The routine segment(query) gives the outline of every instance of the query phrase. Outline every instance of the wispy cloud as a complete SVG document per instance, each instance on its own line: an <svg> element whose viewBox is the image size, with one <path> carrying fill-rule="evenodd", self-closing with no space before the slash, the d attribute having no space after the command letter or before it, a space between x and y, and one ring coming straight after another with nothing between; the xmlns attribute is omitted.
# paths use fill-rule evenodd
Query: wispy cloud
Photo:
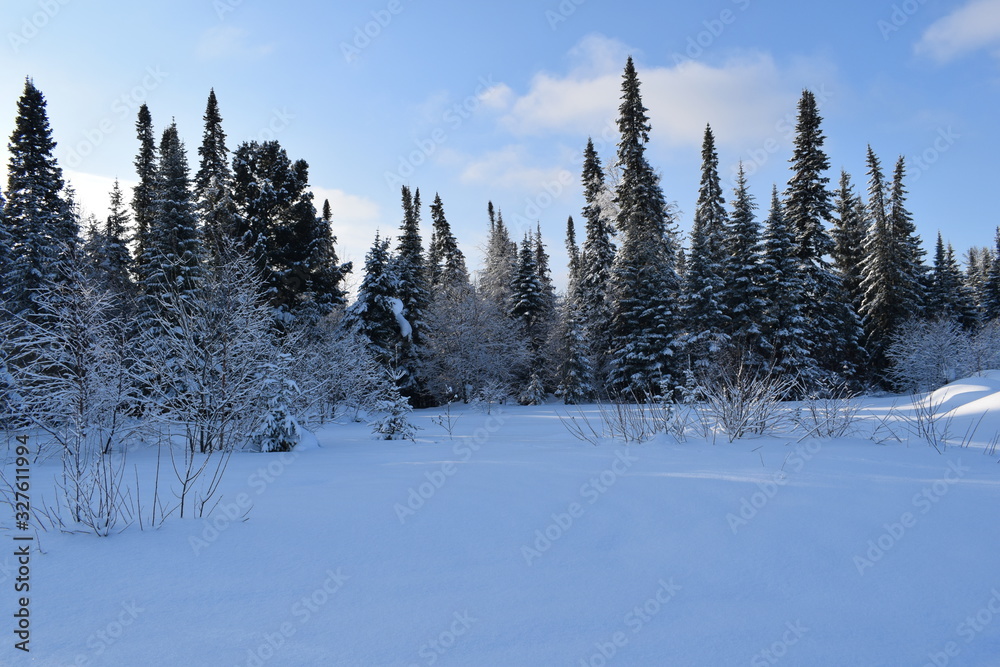
<svg viewBox="0 0 1000 667"><path fill-rule="evenodd" d="M774 121L792 109L803 87L818 85L834 76L831 66L821 62L799 62L782 68L769 54L754 52L734 56L718 66L690 60L673 66L639 67L644 102L649 111L655 141L675 145L700 145L706 121L713 125L720 143L737 143L773 132ZM526 136L564 132L577 134L599 132L617 117L625 49L617 42L592 36L573 50L576 57L585 61L564 76L541 72L533 79L529 90L512 102L510 111L501 118L502 125L513 134Z"/></svg>
<svg viewBox="0 0 1000 667"><path fill-rule="evenodd" d="M215 26L205 31L200 38L196 50L197 56L203 60L213 60L231 58L257 58L267 55L273 51L273 44L251 44L249 32L245 29L234 26Z"/></svg>
<svg viewBox="0 0 1000 667"><path fill-rule="evenodd" d="M1000 0L974 0L932 24L924 33L920 41L916 44L915 49L918 54L927 55L940 62L947 62L979 49L989 47L1000 47Z"/></svg>

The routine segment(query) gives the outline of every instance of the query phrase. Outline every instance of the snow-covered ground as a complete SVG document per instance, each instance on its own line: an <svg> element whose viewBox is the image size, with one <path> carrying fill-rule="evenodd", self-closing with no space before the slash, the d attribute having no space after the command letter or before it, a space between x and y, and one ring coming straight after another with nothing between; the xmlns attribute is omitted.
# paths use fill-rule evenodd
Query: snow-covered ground
<svg viewBox="0 0 1000 667"><path fill-rule="evenodd" d="M156 666L399 665L1000 665L1000 451L985 453L1000 429L1000 373L952 384L931 397L952 439L940 453L914 434L913 409L908 398L864 399L851 436L805 440L800 433L737 440L658 437L642 444L586 443L569 436L558 415L581 415L577 408L506 406L490 416L463 406L451 437L435 420L442 410L416 411L420 430L416 442L375 442L364 424L331 425L319 431L316 445L290 454L235 454L230 463L214 519L171 519L157 531L129 530L110 537L40 533L42 550L31 557L31 653L13 649L16 561L10 529L2 533L0 601L5 611L0 664ZM32 487L40 490L58 469L55 461L34 466ZM130 460L148 467L155 459L142 452ZM601 417L596 405L582 408L592 421Z"/></svg>

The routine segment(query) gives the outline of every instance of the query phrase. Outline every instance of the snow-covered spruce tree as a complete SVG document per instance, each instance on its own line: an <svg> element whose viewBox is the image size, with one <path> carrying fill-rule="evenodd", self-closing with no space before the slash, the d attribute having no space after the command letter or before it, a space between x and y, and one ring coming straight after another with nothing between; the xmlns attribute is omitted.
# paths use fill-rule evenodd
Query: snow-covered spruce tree
<svg viewBox="0 0 1000 667"><path fill-rule="evenodd" d="M3 299L12 313L31 313L35 311L33 296L42 285L59 279L67 273L60 267L74 253L79 233L78 220L65 196L62 172L53 154L55 145L48 119L45 97L28 78L17 104L18 113L8 147L9 155L4 218L8 236L7 271L2 278Z"/></svg>
<svg viewBox="0 0 1000 667"><path fill-rule="evenodd" d="M728 222L718 171L718 157L711 127L707 126L704 135L702 150L702 168L700 185L691 234L691 242L681 296L680 325L683 331L681 346L685 367L693 369L708 366L713 358L728 345L729 316L725 309L724 299Z"/></svg>
<svg viewBox="0 0 1000 667"><path fill-rule="evenodd" d="M236 207L231 195L232 171L230 165L229 151L226 145L226 135L222 127L222 119L214 87L210 91L203 120L205 124L202 143L198 150L200 158L199 168L194 179L194 195L203 230L204 242L209 261L222 261L220 255L223 247L228 247L236 229Z"/></svg>
<svg viewBox="0 0 1000 667"><path fill-rule="evenodd" d="M583 211L585 222L585 236L580 253L580 272L579 287L584 333L599 382L606 376L610 343L610 327L612 316L609 294L615 249L611 239L613 230L613 220L608 217L607 207L602 204L608 198L603 168L592 142L589 138L585 151L582 179L584 190L585 204Z"/></svg>
<svg viewBox="0 0 1000 667"><path fill-rule="evenodd" d="M102 228L95 230L96 234L91 235L92 247L88 253L97 283L106 291L110 293L115 303L116 312L123 315L133 313L135 305L136 287L132 279L133 267L132 257L128 247L129 237L129 216L125 207L123 193L116 178L110 197L110 206L109 213Z"/></svg>
<svg viewBox="0 0 1000 667"><path fill-rule="evenodd" d="M993 254L993 261L990 265L985 288L984 313L984 320L989 321L1000 319L1000 227L997 227L995 241L995 250Z"/></svg>
<svg viewBox="0 0 1000 667"><path fill-rule="evenodd" d="M996 259L991 248L974 246L966 252L966 262L965 281L968 288L973 297L979 320L983 322L987 299L987 287L991 268Z"/></svg>
<svg viewBox="0 0 1000 667"><path fill-rule="evenodd" d="M862 198L854 192L850 175L842 170L838 189L835 195L835 209L836 215L832 232L834 246L832 254L834 267L840 276L844 293L858 313L862 302L862 267L864 259L864 241L867 229L867 214Z"/></svg>
<svg viewBox="0 0 1000 667"><path fill-rule="evenodd" d="M734 349L739 350L746 362L758 368L763 362L762 338L765 309L767 305L764 278L763 251L760 225L755 217L756 202L748 190L742 162L738 170L732 211L725 241L725 260L723 264L724 285L719 300L728 317L727 325L724 331Z"/></svg>
<svg viewBox="0 0 1000 667"><path fill-rule="evenodd" d="M134 163L138 178L138 184L133 188L132 208L135 227L135 279L138 284L144 284L148 277L144 271L151 266L144 261L153 244L152 237L152 225L156 212L158 159L153 125L151 115L146 104L142 104L139 109L136 124L137 137L140 145Z"/></svg>
<svg viewBox="0 0 1000 667"><path fill-rule="evenodd" d="M432 238L428 255L428 265L430 273L430 289L433 294L459 286L469 285L469 275L464 255L460 249L446 217L440 196L436 194L430 209L433 228Z"/></svg>
<svg viewBox="0 0 1000 667"><path fill-rule="evenodd" d="M622 235L622 244L615 257L609 294L611 302L610 345L611 368L608 382L613 392L641 397L656 392L671 381L674 370L675 306L679 285L674 263L676 252L667 205L657 176L646 159L645 150L650 128L639 90L639 82L631 56L625 67L618 125L621 137L618 149L618 162L622 175L617 191L618 216L615 227Z"/></svg>
<svg viewBox="0 0 1000 667"><path fill-rule="evenodd" d="M503 221L502 214L495 212L492 202L488 202L489 234L484 260L484 266L479 275L478 287L482 296L495 302L500 309L508 311L511 306L511 287L513 283L518 261L518 253L516 243L511 240L508 230Z"/></svg>
<svg viewBox="0 0 1000 667"><path fill-rule="evenodd" d="M370 351L383 367L395 367L399 356L399 350L403 340L409 335L410 326L402 314L403 305L397 295L398 283L389 255L389 239L382 239L377 232L375 240L366 257L364 276L355 302L347 309L341 325L350 331L355 331L366 339Z"/></svg>
<svg viewBox="0 0 1000 667"><path fill-rule="evenodd" d="M537 256L531 234L526 233L520 248L518 265L512 283L510 317L519 323L531 352L533 368L537 368L541 361L539 353L546 339L546 324L547 306L537 263Z"/></svg>
<svg viewBox="0 0 1000 667"><path fill-rule="evenodd" d="M417 428L408 420L412 412L412 407L406 398L400 392L398 386L402 378L397 374L384 384L384 391L375 403L373 411L377 414L370 423L373 436L379 439L388 440L411 440L415 437Z"/></svg>
<svg viewBox="0 0 1000 667"><path fill-rule="evenodd" d="M795 235L784 217L783 208L775 185L772 190L770 210L765 225L762 270L765 306L763 316L761 350L774 375L793 377L809 358L809 351L803 344L802 336L805 324L804 304L799 299L791 298L801 288L801 279L795 254Z"/></svg>
<svg viewBox="0 0 1000 667"><path fill-rule="evenodd" d="M869 145L867 159L869 170L869 223L866 237L861 287L863 294L860 310L864 322L866 338L865 346L871 357L871 366L877 380L881 380L888 366L888 360L885 355L891 336L906 321L920 314L923 305L920 284L922 272L916 246L919 242L903 205L902 163L898 166L891 191L885 184L880 162Z"/></svg>
<svg viewBox="0 0 1000 667"><path fill-rule="evenodd" d="M561 317L557 328L558 362L556 395L561 397L566 404L577 404L590 399L595 393L593 368L590 359L586 336L586 325L583 314L582 302L580 253L577 245L573 218L569 217L567 223L567 235L566 242L569 261L569 270L567 292L561 303Z"/></svg>
<svg viewBox="0 0 1000 667"><path fill-rule="evenodd" d="M148 323L152 320L167 322L162 311L163 297L169 293L178 293L183 299L196 300L202 297L199 293L202 279L202 248L193 198L190 188L189 171L185 148L179 137L176 124L172 123L164 132L159 148L160 158L156 178L157 185L154 214L150 222L149 237L144 256L139 259L141 277L140 321Z"/></svg>
<svg viewBox="0 0 1000 667"><path fill-rule="evenodd" d="M807 391L822 381L834 381L853 373L853 369L845 369L844 364L850 354L846 351L857 344L857 340L844 340L844 334L852 328L842 320L849 315L849 309L843 308L840 280L825 258L832 253L834 245L823 224L832 218L833 203L827 185L830 179L823 174L829 169L829 161L823 149L825 139L820 126L822 119L819 114L815 97L811 91L804 90L799 102L791 168L793 173L786 190L784 218L795 237L794 255L798 265L800 289L785 296L797 301L803 317L801 324L802 347L809 351L809 357L800 360L799 375Z"/></svg>
<svg viewBox="0 0 1000 667"><path fill-rule="evenodd" d="M396 279L396 296L402 303L401 316L408 322L409 334L402 336L396 365L399 375L399 385L402 395L408 397L412 404L422 408L432 402L427 390L427 383L422 370L425 354L424 350L425 316L431 297L427 264L424 254L420 232L420 198L419 189L411 193L409 187L404 185L402 191L403 220L400 227L397 249L391 260L391 270Z"/></svg>
<svg viewBox="0 0 1000 667"><path fill-rule="evenodd" d="M967 330L975 328L979 320L972 293L965 283L961 269L956 260L953 249L950 243L946 246L939 231L937 237L934 257L926 293L926 313L936 319L940 319L958 323Z"/></svg>

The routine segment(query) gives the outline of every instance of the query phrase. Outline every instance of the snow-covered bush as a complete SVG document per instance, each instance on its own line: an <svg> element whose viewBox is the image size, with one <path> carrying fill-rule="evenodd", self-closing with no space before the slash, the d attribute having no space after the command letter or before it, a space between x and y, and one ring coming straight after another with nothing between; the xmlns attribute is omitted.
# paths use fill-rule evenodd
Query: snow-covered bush
<svg viewBox="0 0 1000 667"><path fill-rule="evenodd" d="M781 420L783 411L782 401L787 399L795 384L793 379L758 368L746 362L741 354L719 362L709 371L705 372L698 383L699 391L703 392L706 409L706 416L726 433L730 442L749 434L764 434L776 427Z"/></svg>
<svg viewBox="0 0 1000 667"><path fill-rule="evenodd" d="M376 418L370 422L373 434L380 439L391 440L411 440L415 437L417 428L409 420L412 408L407 399L400 394L395 382L387 382L382 389L383 393L373 409L377 414Z"/></svg>
<svg viewBox="0 0 1000 667"><path fill-rule="evenodd" d="M970 336L955 322L941 319L933 321L914 319L899 328L894 335L886 352L891 364L888 374L899 391L912 392L929 391L961 377L967 372Z"/></svg>
<svg viewBox="0 0 1000 667"><path fill-rule="evenodd" d="M541 379L537 373L532 373L528 384L518 396L518 403L525 406L530 405L541 405L545 403L546 395Z"/></svg>

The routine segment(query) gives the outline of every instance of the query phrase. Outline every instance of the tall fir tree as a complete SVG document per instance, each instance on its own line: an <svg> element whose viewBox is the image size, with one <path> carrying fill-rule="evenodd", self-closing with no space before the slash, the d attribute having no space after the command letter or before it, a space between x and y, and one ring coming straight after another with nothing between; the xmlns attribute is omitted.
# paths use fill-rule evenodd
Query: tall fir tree
<svg viewBox="0 0 1000 667"><path fill-rule="evenodd" d="M744 168L741 162L738 171L730 220L725 241L725 260L723 266L724 285L719 300L729 319L724 330L735 349L739 350L744 360L754 365L759 365L763 362L762 337L762 327L766 305L761 230L755 214L756 204L753 196L748 190Z"/></svg>
<svg viewBox="0 0 1000 667"><path fill-rule="evenodd" d="M531 240L534 253L537 275L540 287L543 308L542 313L543 333L547 334L555 318L557 300L555 288L551 273L550 260L541 233L540 224L536 224L536 230Z"/></svg>
<svg viewBox="0 0 1000 667"><path fill-rule="evenodd" d="M775 185L772 191L770 210L765 225L762 271L765 307L762 322L762 334L761 348L770 369L777 374L793 377L809 356L809 351L803 344L803 335L805 328L805 306L801 299L792 297L802 288L798 262L795 253L795 235L784 216L784 208Z"/></svg>
<svg viewBox="0 0 1000 667"><path fill-rule="evenodd" d="M422 366L425 356L425 320L431 297L427 266L420 233L420 194L418 189L411 194L409 187L404 185L401 189L403 216L397 250L393 258L393 269L397 282L397 295L403 306L402 315L409 322L410 332L401 342L398 368L401 374L399 385L401 392L417 407L428 405L427 384L422 372Z"/></svg>
<svg viewBox="0 0 1000 667"><path fill-rule="evenodd" d="M583 315L582 303L580 250L577 244L574 221L571 215L567 221L566 246L569 263L568 282L566 294L561 304L561 311L558 354L560 362L557 374L556 394L561 397L566 404L578 404L592 398L595 392L595 380L593 367L590 358L586 333L586 325Z"/></svg>
<svg viewBox="0 0 1000 667"><path fill-rule="evenodd" d="M375 240L365 259L364 275L355 301L346 311L342 326L349 331L355 331L364 336L367 346L380 364L387 367L395 367L398 359L399 349L406 332L404 323L399 319L403 307L397 296L398 282L394 273L389 251L390 240L376 233Z"/></svg>
<svg viewBox="0 0 1000 667"><path fill-rule="evenodd" d="M860 310L864 325L866 338L865 346L871 357L871 368L877 380L887 385L888 381L884 376L889 364L886 352L893 336L899 327L909 319L920 314L923 302L920 286L922 274L919 262L919 241L916 237L903 201L905 192L902 185L902 162L898 164L892 187L886 185L879 160L869 145L867 158L869 175L868 229L864 244L864 261L862 265L862 299Z"/></svg>
<svg viewBox="0 0 1000 667"><path fill-rule="evenodd" d="M984 322L988 299L987 294L987 288L989 281L989 275L996 258L991 248L983 246L973 246L967 251L966 260L965 282L973 298L977 314L977 318L980 322Z"/></svg>
<svg viewBox="0 0 1000 667"><path fill-rule="evenodd" d="M583 211L585 223L585 236L580 253L580 306L590 357L595 369L596 381L601 384L607 372L612 314L610 299L610 285L616 249L612 241L613 221L607 217L601 198L605 196L606 187L603 167L592 142L589 138L584 153L582 180L585 200Z"/></svg>
<svg viewBox="0 0 1000 667"><path fill-rule="evenodd" d="M801 290L786 297L798 300L803 315L802 328L802 347L809 355L801 360L799 372L802 381L807 390L822 380L835 379L844 373L843 364L847 348L854 343L843 339L845 324L842 320L846 314L841 307L840 280L825 258L833 252L833 243L824 225L832 218L833 205L828 187L829 178L824 175L829 168L829 160L823 149L825 139L815 96L810 90L804 90L799 102L791 167L793 173L786 190L784 217L795 236L795 250Z"/></svg>
<svg viewBox="0 0 1000 667"><path fill-rule="evenodd" d="M66 275L68 259L75 253L79 234L79 224L73 208L64 191L63 173L52 152L55 146L48 118L46 99L29 77L17 105L15 127L8 144L9 160L4 217L7 239L7 272L3 279L5 301L12 312L31 314L37 312L33 298L41 285Z"/></svg>
<svg viewBox="0 0 1000 667"><path fill-rule="evenodd" d="M544 293L544 287L540 278L535 245L531 233L526 233L520 247L517 269L512 284L510 316L521 324L530 351L533 356L533 368L537 369L541 360L540 355L546 336L546 326L547 306Z"/></svg>
<svg viewBox="0 0 1000 667"><path fill-rule="evenodd" d="M132 276L133 270L131 254L128 247L128 236L129 216L124 203L124 195L116 178L110 196L110 209L104 225L99 234L100 243L95 249L92 257L97 271L97 283L113 295L119 313L131 312L136 294Z"/></svg>
<svg viewBox="0 0 1000 667"><path fill-rule="evenodd" d="M138 182L133 190L132 207L135 230L135 252L136 282L145 282L149 277L142 274L147 265L143 260L153 243L151 233L153 221L156 214L158 159L154 130L150 112L146 104L142 104L139 109L136 124L136 130L139 143L139 150L134 161Z"/></svg>
<svg viewBox="0 0 1000 667"><path fill-rule="evenodd" d="M1000 318L1000 227L996 227L995 248L993 255L993 260L989 269L985 290L984 317L985 321L992 321Z"/></svg>
<svg viewBox="0 0 1000 667"><path fill-rule="evenodd" d="M483 269L480 275L479 286L480 293L504 311L509 312L511 305L511 290L518 261L518 253L516 243L512 241L500 212L495 212L492 202L488 202L489 231Z"/></svg>
<svg viewBox="0 0 1000 667"><path fill-rule="evenodd" d="M861 287L864 252L864 241L867 229L867 218L863 200L854 191L850 176L846 171L842 171L835 199L836 214L832 234L834 245L832 254L834 267L840 276L844 293L857 313L861 310L862 295Z"/></svg>
<svg viewBox="0 0 1000 667"><path fill-rule="evenodd" d="M660 391L674 382L673 346L676 334L676 302L679 284L675 268L676 251L666 202L656 174L647 160L645 151L650 129L633 60L629 57L624 71L618 123L619 130L618 163L622 175L615 198L619 208L616 227L622 237L622 244L616 255L611 277L610 370L609 383L613 391L630 393L639 397Z"/></svg>
<svg viewBox="0 0 1000 667"><path fill-rule="evenodd" d="M159 148L159 166L156 178L157 185L154 216L150 222L150 242L141 261L144 268L139 272L145 277L142 286L145 315L161 315L162 300L165 295L175 293L183 299L197 299L202 280L202 249L189 175L186 150L179 136L176 123L172 123L163 133Z"/></svg>
<svg viewBox="0 0 1000 667"><path fill-rule="evenodd" d="M726 241L728 221L718 170L718 156L711 127L707 126L704 135L702 150L702 170L699 192L694 217L681 301L680 318L684 332L683 345L685 364L690 367L705 367L727 346L730 319L722 299L725 286Z"/></svg>
<svg viewBox="0 0 1000 667"><path fill-rule="evenodd" d="M200 162L194 181L194 194L202 225L205 246L213 261L220 261L236 230L236 209L231 195L232 181L232 171L230 167L230 154L226 144L226 135L222 127L222 119L214 87L210 91L203 120L205 124L202 143L198 150Z"/></svg>
<svg viewBox="0 0 1000 667"><path fill-rule="evenodd" d="M430 274L430 287L433 293L455 288L463 288L469 286L469 275L464 255L460 249L446 217L441 198L437 193L430 208L433 228L432 238L428 254L428 263Z"/></svg>
<svg viewBox="0 0 1000 667"><path fill-rule="evenodd" d="M943 319L959 323L966 329L972 329L978 324L978 318L973 296L963 278L962 272L956 260L951 244L945 245L940 232L937 236L935 251L926 297L926 315L933 319Z"/></svg>

